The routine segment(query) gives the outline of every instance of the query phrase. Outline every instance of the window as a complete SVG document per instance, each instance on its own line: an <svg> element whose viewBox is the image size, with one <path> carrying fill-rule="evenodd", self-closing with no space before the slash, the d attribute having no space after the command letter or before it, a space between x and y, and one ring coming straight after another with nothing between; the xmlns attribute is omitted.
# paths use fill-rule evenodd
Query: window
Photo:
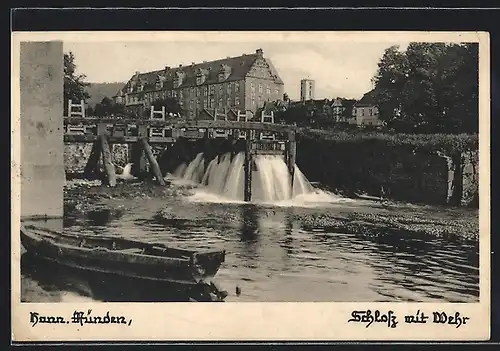
<svg viewBox="0 0 500 351"><path fill-rule="evenodd" d="M259 84L258 90L260 94L261 92L262 94L262 84Z"/></svg>
<svg viewBox="0 0 500 351"><path fill-rule="evenodd" d="M227 90L226 90L228 95L232 94L231 93L232 83L228 84L227 85Z"/></svg>
<svg viewBox="0 0 500 351"><path fill-rule="evenodd" d="M191 87L190 92L191 90L190 95L191 97L195 95L195 88L193 87Z"/></svg>
<svg viewBox="0 0 500 351"><path fill-rule="evenodd" d="M192 111L194 102L193 100L190 100L189 103L189 109L191 109Z"/></svg>
<svg viewBox="0 0 500 351"><path fill-rule="evenodd" d="M235 105L238 106L239 106L240 103L239 98L240 97L236 97L235 100Z"/></svg>
<svg viewBox="0 0 500 351"><path fill-rule="evenodd" d="M221 97L223 94L224 89L223 84L220 84L219 87L219 93Z"/></svg>
<svg viewBox="0 0 500 351"><path fill-rule="evenodd" d="M258 99L258 105L259 107L262 106L262 96L259 96Z"/></svg>
<svg viewBox="0 0 500 351"><path fill-rule="evenodd" d="M206 105L208 105L208 101L206 98L203 102L203 107L205 108L209 107Z"/></svg>
<svg viewBox="0 0 500 351"><path fill-rule="evenodd" d="M199 108L201 107L200 99L197 99L196 102L196 107Z"/></svg>
<svg viewBox="0 0 500 351"><path fill-rule="evenodd" d="M216 86L212 85L210 87L210 94L214 94L215 92L215 87Z"/></svg>
<svg viewBox="0 0 500 351"><path fill-rule="evenodd" d="M235 91L236 93L239 92L239 82L236 82L235 85Z"/></svg>
<svg viewBox="0 0 500 351"><path fill-rule="evenodd" d="M203 88L204 96L208 96L208 88L206 87Z"/></svg>
<svg viewBox="0 0 500 351"><path fill-rule="evenodd" d="M364 116L364 111L365 113L364 108L359 109L361 110L361 116Z"/></svg>
<svg viewBox="0 0 500 351"><path fill-rule="evenodd" d="M256 98L252 97L252 105L255 105L255 99Z"/></svg>
<svg viewBox="0 0 500 351"><path fill-rule="evenodd" d="M253 92L255 92L255 87L254 83L251 83L251 92L255 93Z"/></svg>
<svg viewBox="0 0 500 351"><path fill-rule="evenodd" d="M179 94L180 99L184 99L183 98L184 95L182 89L181 91L180 89Z"/></svg>
<svg viewBox="0 0 500 351"><path fill-rule="evenodd" d="M169 97L172 97L172 91L169 90L167 93L168 98Z"/></svg>
<svg viewBox="0 0 500 351"><path fill-rule="evenodd" d="M271 94L271 89L268 85L266 88L266 94L269 95Z"/></svg>
<svg viewBox="0 0 500 351"><path fill-rule="evenodd" d="M275 88L275 94L278 95L279 95L279 89L277 88Z"/></svg>
<svg viewBox="0 0 500 351"><path fill-rule="evenodd" d="M230 107L231 105L231 100L228 96L227 101L227 105L225 106Z"/></svg>
<svg viewBox="0 0 500 351"><path fill-rule="evenodd" d="M208 107L214 107L215 105L215 100L216 99L212 98L210 100L210 106Z"/></svg>
<svg viewBox="0 0 500 351"><path fill-rule="evenodd" d="M219 98L218 105L218 107L222 107L222 102L223 104L222 98Z"/></svg>

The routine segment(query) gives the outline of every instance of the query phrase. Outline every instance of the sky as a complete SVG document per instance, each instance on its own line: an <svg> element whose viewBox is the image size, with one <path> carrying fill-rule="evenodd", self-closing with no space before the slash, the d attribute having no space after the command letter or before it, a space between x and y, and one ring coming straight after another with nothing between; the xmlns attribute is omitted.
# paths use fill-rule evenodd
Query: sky
<svg viewBox="0 0 500 351"><path fill-rule="evenodd" d="M135 71L145 72L162 69L166 66L176 67L180 64L186 65L228 57L254 53L256 49L261 48L265 57L272 61L285 85L284 90L292 100L299 99L301 78L315 79L315 99L341 97L359 99L372 88L371 79L377 71L377 64L385 49L393 45L398 45L405 50L408 42L368 42L352 41L330 42L225 42L160 41L102 42L74 42L64 41L64 53L73 52L78 73L86 74L88 82L96 83L111 82L127 82Z"/></svg>

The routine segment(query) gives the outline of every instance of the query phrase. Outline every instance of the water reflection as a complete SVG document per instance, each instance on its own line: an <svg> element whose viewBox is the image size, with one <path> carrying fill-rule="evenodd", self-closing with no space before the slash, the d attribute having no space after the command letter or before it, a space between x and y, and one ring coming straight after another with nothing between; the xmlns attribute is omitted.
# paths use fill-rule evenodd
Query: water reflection
<svg viewBox="0 0 500 351"><path fill-rule="evenodd" d="M113 276L104 276L99 273L88 272L63 266L38 258L26 253L21 256L21 269L23 273L23 279L24 289L21 298L24 303L35 300L41 296L32 296L36 294L50 295L54 301L73 301L77 299L81 301L126 302L163 302L188 301L187 297L179 293L171 287L153 282L139 282Z"/></svg>
<svg viewBox="0 0 500 351"><path fill-rule="evenodd" d="M95 234L118 235L135 239L195 249L216 248L227 250L226 261L215 278L221 286L231 292L237 285L243 289L241 296L229 296L227 301L451 301L462 302L479 301L479 252L477 243L440 238L430 234L387 231L382 235L350 234L326 228L305 228L303 218L323 212L352 211L348 208L330 209L269 208L248 204L193 203L186 201L173 202L160 199L138 200L128 204L135 210L122 212L119 219L112 213L92 214L93 218L75 216L73 221L64 221L66 230L84 231ZM93 294L91 298L107 300L113 297L101 282L85 278L83 286L89 285ZM33 274L33 279L62 290L79 284L69 284L58 281L47 282L57 274L46 276ZM126 295L118 295L115 299L132 299L131 295L144 295L143 287L131 285ZM81 288L80 296L85 296L85 289ZM151 288L163 293L165 289ZM159 215L163 209L169 210ZM25 267L23 273L30 271Z"/></svg>

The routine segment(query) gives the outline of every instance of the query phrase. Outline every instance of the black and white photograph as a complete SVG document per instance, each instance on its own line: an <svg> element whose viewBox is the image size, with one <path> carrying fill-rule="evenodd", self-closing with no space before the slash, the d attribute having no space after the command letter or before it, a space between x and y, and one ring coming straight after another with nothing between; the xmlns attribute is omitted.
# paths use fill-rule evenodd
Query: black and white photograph
<svg viewBox="0 0 500 351"><path fill-rule="evenodd" d="M284 41L271 35L247 33L247 41L210 32L167 38L123 34L112 41L96 32L91 35L66 37L61 40L20 42L20 155L21 159L20 298L22 303L140 302L388 302L479 303L480 299L480 237L489 241L489 232L480 233L479 216L480 193L479 140L480 123L479 82L480 53L478 40L464 40L451 36L449 41L385 35L376 40L365 34L346 38L341 35L284 33Z"/></svg>

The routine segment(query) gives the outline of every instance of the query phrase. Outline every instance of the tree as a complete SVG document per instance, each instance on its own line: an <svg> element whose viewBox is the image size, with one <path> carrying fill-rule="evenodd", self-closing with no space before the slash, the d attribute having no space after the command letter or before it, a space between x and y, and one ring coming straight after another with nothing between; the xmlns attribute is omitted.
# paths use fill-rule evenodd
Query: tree
<svg viewBox="0 0 500 351"><path fill-rule="evenodd" d="M68 110L68 101L71 99L73 102L78 103L82 100L90 98L90 95L86 92L85 88L91 84L85 82L86 76L83 74L76 74L76 69L77 67L74 61L75 59L74 55L71 51L67 54L64 54L64 86L63 90L64 106L64 113L67 114Z"/></svg>
<svg viewBox="0 0 500 351"><path fill-rule="evenodd" d="M117 104L111 99L107 97L104 97L101 101L100 103L96 104L94 111L95 115L98 117L103 117L120 116L124 114L124 106L121 104Z"/></svg>
<svg viewBox="0 0 500 351"><path fill-rule="evenodd" d="M396 45L386 49L378 65L378 70L372 81L375 86L374 95L380 114L380 118L387 123L387 126L398 131L411 132L444 132L449 133L478 132L478 99L478 65L477 44L415 43L411 43L403 53Z"/></svg>

